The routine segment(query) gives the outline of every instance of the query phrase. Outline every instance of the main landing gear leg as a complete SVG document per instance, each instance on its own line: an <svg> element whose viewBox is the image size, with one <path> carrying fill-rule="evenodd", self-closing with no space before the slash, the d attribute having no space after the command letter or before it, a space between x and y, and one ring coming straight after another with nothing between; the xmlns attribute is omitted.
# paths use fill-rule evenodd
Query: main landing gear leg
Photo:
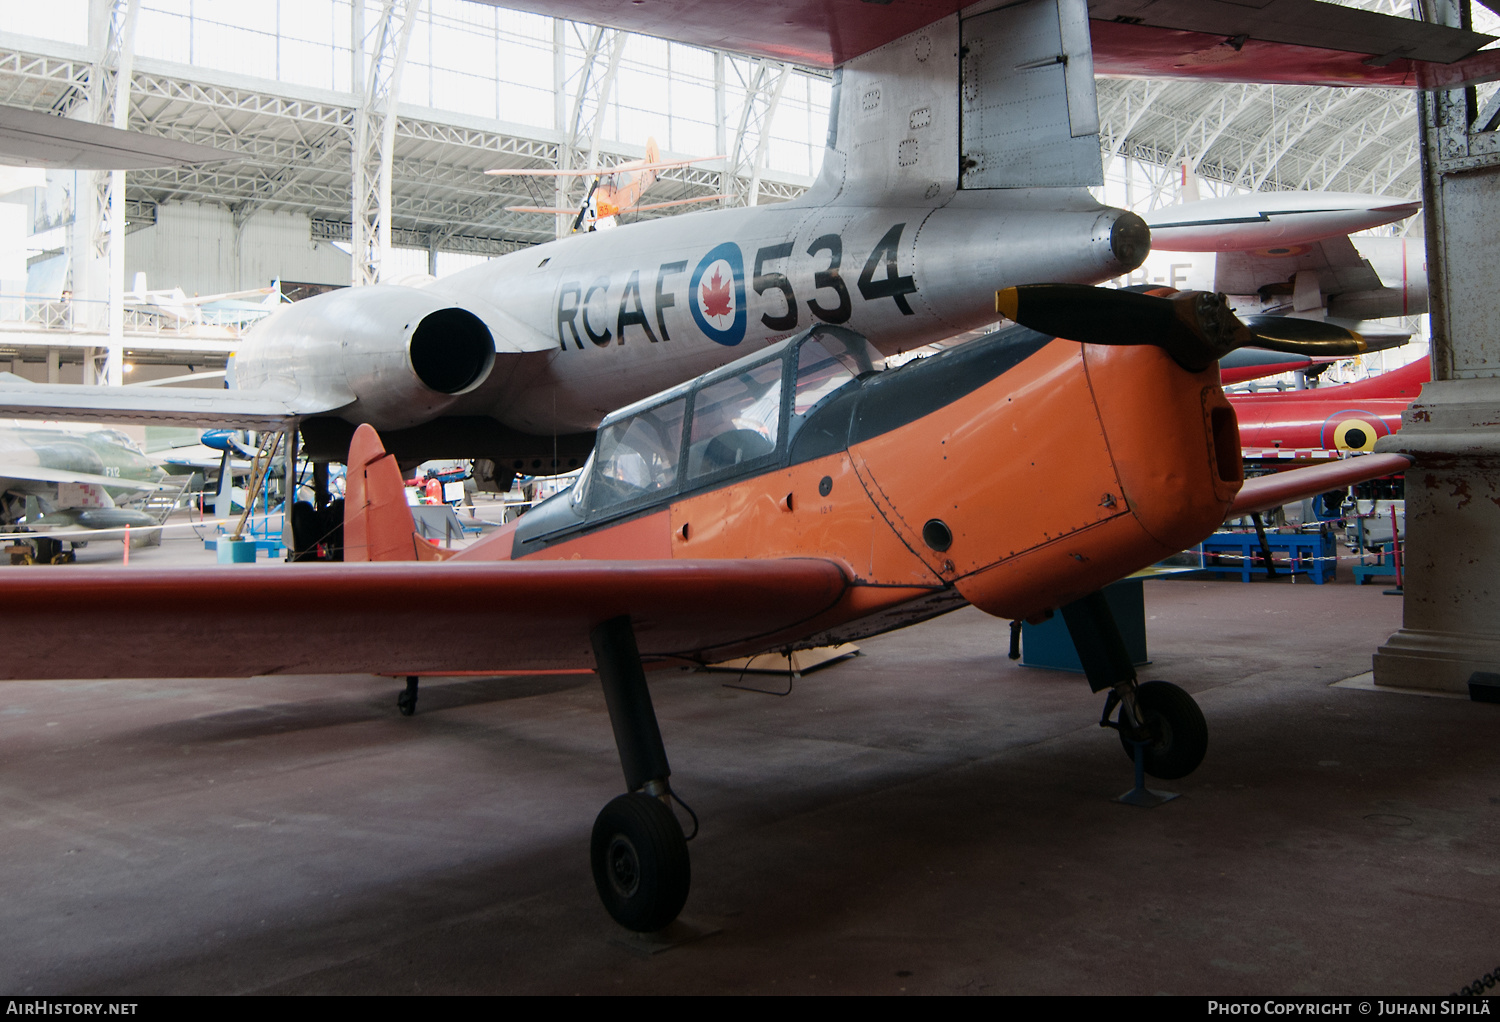
<svg viewBox="0 0 1500 1022"><path fill-rule="evenodd" d="M1201 711L1188 692L1170 683L1157 680L1140 684L1106 598L1098 591L1061 609L1091 688L1096 692L1109 690L1100 724L1118 730L1126 755L1140 760L1146 773L1161 780L1185 777L1199 766L1207 749L1207 727ZM1120 709L1117 720L1110 719L1116 708Z"/></svg>
<svg viewBox="0 0 1500 1022"><path fill-rule="evenodd" d="M674 920L685 904L690 884L690 867L686 839L670 805L670 770L629 617L623 615L596 626L590 635L628 792L610 801L598 815L591 836L591 866L596 887L606 910L622 927L639 932L659 931Z"/></svg>
<svg viewBox="0 0 1500 1022"><path fill-rule="evenodd" d="M418 698L419 676L412 675L406 677L406 688L398 694L397 703L398 710L402 715L409 716L414 715Z"/></svg>

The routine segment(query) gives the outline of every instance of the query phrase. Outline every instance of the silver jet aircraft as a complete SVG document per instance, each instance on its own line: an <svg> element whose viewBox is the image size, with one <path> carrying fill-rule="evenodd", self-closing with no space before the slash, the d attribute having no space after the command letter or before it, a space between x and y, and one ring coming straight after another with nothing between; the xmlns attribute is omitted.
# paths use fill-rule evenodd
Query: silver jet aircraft
<svg viewBox="0 0 1500 1022"><path fill-rule="evenodd" d="M1227 52L1191 65L1194 76L1239 78L1265 67L1287 80L1416 85L1438 70L1461 79L1487 36L1303 0L1278 0L1274 17L1215 0L1187 5L1061 0L977 4L894 2L874 8L856 2L783 22L784 5L767 5L762 24L748 2L727 20L720 5L702 0L663 22L650 5L533 0L508 5L836 69L826 157L816 186L795 202L699 213L563 239L515 253L418 288L382 284L322 295L283 309L253 329L234 362L235 391L221 392L63 387L0 389L0 414L276 428L296 422L314 459L340 460L356 423L374 424L400 461L470 456L494 460L501 485L510 473L561 471L581 464L604 413L820 322L848 325L891 353L992 324L995 289L1028 282L1098 282L1135 269L1148 253L1150 232L1139 216L1098 204L1085 189L1102 183L1093 50L1116 72L1140 54L1140 73L1183 74L1170 48L1216 46Z"/></svg>
<svg viewBox="0 0 1500 1022"><path fill-rule="evenodd" d="M1290 191L1236 195L1161 207L1145 216L1153 234L1153 263L1165 252L1207 253L1209 258L1176 264L1173 271L1186 289L1210 290L1234 295L1236 311L1242 314L1280 313L1319 314L1320 309L1370 339L1357 320L1420 315L1427 311L1426 253L1422 238L1350 236L1405 219L1420 211L1421 202L1358 194Z"/></svg>

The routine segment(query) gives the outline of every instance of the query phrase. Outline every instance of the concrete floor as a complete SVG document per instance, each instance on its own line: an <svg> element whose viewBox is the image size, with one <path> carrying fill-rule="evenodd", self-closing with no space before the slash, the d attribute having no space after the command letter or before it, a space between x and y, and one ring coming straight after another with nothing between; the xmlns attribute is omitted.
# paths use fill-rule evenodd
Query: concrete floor
<svg viewBox="0 0 1500 1022"><path fill-rule="evenodd" d="M1101 702L1079 677L1019 667L1005 659L1006 626L971 610L861 644L866 655L805 677L787 699L723 689L723 676L670 671L651 678L677 788L703 818L686 917L723 932L647 959L621 946L591 887L586 846L595 812L623 787L602 698L591 677L462 680L427 684L414 719L395 714L396 682L366 677L9 684L0 714L0 988L13 993L421 992L1448 993L1500 964L1500 706L1329 686L1369 669L1371 650L1399 625L1400 600L1373 586L1155 580L1145 586L1153 663L1142 676L1179 682L1197 696L1211 727L1209 758L1191 778L1157 785L1185 796L1153 811L1111 803L1131 782L1117 737L1095 726ZM192 543L170 544L133 560L190 558Z"/></svg>

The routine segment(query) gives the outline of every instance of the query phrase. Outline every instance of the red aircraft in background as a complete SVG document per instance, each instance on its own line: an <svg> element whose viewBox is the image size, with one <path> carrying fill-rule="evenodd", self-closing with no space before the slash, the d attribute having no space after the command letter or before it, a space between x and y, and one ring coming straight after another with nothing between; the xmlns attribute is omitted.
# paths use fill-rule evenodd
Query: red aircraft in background
<svg viewBox="0 0 1500 1022"><path fill-rule="evenodd" d="M628 789L600 812L590 841L594 880L607 910L625 928L656 931L678 915L691 880L686 840L671 806L670 767L642 669L837 643L901 627L971 604L1000 618L1037 620L1061 611L1095 692L1109 692L1102 718L1155 777L1182 777L1197 767L1207 748L1207 725L1191 696L1168 682L1138 683L1101 587L1198 542L1231 516L1405 468L1401 455L1367 455L1243 483L1234 412L1218 384L1217 358L1246 343L1351 355L1359 339L1320 323L1283 327L1296 337L1268 337L1241 324L1216 295L1188 292L1168 298L1072 285L1041 285L1000 292L996 309L1022 325L886 372L874 370L880 354L858 333L826 323L606 417L577 485L463 551L441 551L418 536L397 464L369 425L359 427L348 457L345 558L362 563L10 573L0 584L5 599L3 679L353 673L408 675L408 710L420 675L598 670ZM444 643L411 641L441 629Z"/></svg>
<svg viewBox="0 0 1500 1022"><path fill-rule="evenodd" d="M1297 391L1228 395L1238 417L1241 446L1246 459L1334 457L1343 452L1372 452L1377 440L1399 430L1403 413L1431 378L1430 361L1424 357L1388 372L1353 383L1328 385Z"/></svg>

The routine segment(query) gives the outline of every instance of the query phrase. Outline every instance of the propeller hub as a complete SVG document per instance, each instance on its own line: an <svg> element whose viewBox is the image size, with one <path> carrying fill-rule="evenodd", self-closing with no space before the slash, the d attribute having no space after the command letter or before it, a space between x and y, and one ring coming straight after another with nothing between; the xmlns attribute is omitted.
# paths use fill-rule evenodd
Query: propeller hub
<svg viewBox="0 0 1500 1022"><path fill-rule="evenodd" d="M1235 315L1225 294L1210 292L1184 292L1172 298L1180 307L1187 305L1192 311L1187 323L1201 343L1203 362L1215 361L1239 347L1249 343L1244 325Z"/></svg>
<svg viewBox="0 0 1500 1022"><path fill-rule="evenodd" d="M1106 345L1153 345L1164 349L1184 370L1202 372L1228 353L1242 347L1258 346L1281 352L1327 356L1351 356L1367 349L1360 335L1331 323L1290 317L1253 317L1249 325L1237 318L1226 295L1211 292L1183 291L1167 297L1125 289L1119 290L1070 284L1039 284L1004 289L996 292L996 310L1003 316L1032 329L1083 343Z"/></svg>

